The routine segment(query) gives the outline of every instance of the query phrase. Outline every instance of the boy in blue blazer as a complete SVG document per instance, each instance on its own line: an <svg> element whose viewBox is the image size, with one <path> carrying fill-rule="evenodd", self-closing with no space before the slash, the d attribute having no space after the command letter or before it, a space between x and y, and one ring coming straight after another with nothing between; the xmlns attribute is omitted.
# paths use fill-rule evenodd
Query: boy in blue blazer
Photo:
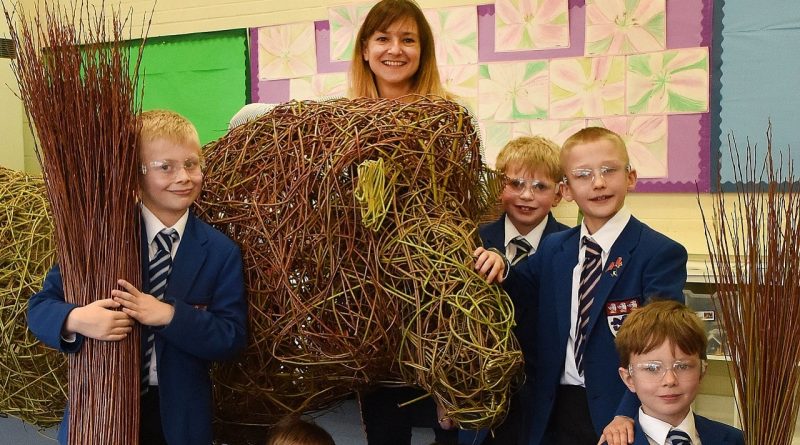
<svg viewBox="0 0 800 445"><path fill-rule="evenodd" d="M50 271L40 292L30 298L28 314L29 328L45 344L68 353L78 353L86 337L108 341L118 341L128 336L135 321L142 325L142 385L140 440L141 444L212 444L212 386L209 372L212 361L229 359L243 349L246 343L246 309L241 252L234 242L193 215L189 209L200 193L202 181L202 160L198 135L193 125L177 113L166 111L142 112L139 145L141 172L140 188L142 232L141 260L144 289L140 290L123 279L119 280L120 289L111 290L109 297L79 308L64 301L61 272L57 266ZM59 443L66 444L68 429L66 414L59 432Z"/></svg>
<svg viewBox="0 0 800 445"><path fill-rule="evenodd" d="M620 357L619 376L632 393L636 393L642 404L635 419L633 445L670 445L674 443L687 444L744 445L743 435L740 430L693 413L691 405L695 398L706 369L706 358L707 338L702 324L693 311L678 302L667 300L654 302L632 312L623 323L615 341ZM675 442L675 438L682 438L685 442Z"/></svg>
<svg viewBox="0 0 800 445"><path fill-rule="evenodd" d="M545 444L596 445L601 435L632 434L634 416L639 402L614 375L617 368L617 359L613 341L622 320L632 309L643 305L653 296L683 301L687 254L681 245L650 228L633 217L624 205L626 194L634 189L637 176L630 163L624 141L615 133L604 128L590 127L578 131L565 142L560 155L561 165L565 173L562 194L567 201L575 201L584 216L580 226L551 235L542 241L538 253L511 269L495 252L477 249L476 270L490 281L501 281L514 302L523 301L536 307L536 322L519 326L532 331L525 335L535 339L533 397L529 409L528 443L532 445Z"/></svg>
<svg viewBox="0 0 800 445"><path fill-rule="evenodd" d="M548 139L538 136L518 138L508 142L498 154L495 167L503 175L504 185L500 197L504 212L498 220L480 227L479 232L484 248L498 250L512 265L536 252L541 240L547 235L567 229L566 225L559 223L549 211L561 201L560 183L563 176L560 164L558 145ZM483 440L483 445L494 444L514 445L520 442L524 420L525 408L532 389L534 363L528 360L532 359L535 338L530 337L531 330L521 328L530 323L535 323L535 307L528 305L528 301L516 301L515 306L515 333L523 351L529 350L526 354L526 382L512 397L505 421ZM473 443L470 437L462 432L459 443Z"/></svg>

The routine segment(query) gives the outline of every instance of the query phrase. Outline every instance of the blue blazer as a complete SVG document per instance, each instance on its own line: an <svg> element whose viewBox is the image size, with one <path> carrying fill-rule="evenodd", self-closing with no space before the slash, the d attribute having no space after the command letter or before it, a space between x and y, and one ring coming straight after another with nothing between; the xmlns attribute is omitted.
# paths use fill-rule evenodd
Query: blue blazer
<svg viewBox="0 0 800 445"><path fill-rule="evenodd" d="M632 217L610 250L608 262L622 263L617 269L609 270L607 264L594 293L594 302L590 310L585 358L585 383L592 422L598 435L617 413L634 418L639 405L638 399L628 391L618 376L619 359L614 344L615 333L619 320L606 314L607 303L626 301L642 305L652 297L667 298L682 301L686 275L687 252L682 246ZM520 328L536 330L522 335L535 338L534 394L531 406L530 444L537 445L541 442L550 417L565 361L565 352L570 331L572 273L578 259L580 230L579 226L549 236L543 240L536 254L521 262L511 270L504 284L512 300L533 299L538 308L536 323L524 324Z"/></svg>
<svg viewBox="0 0 800 445"><path fill-rule="evenodd" d="M223 234L197 218L191 213L173 262L173 267L165 293L165 300L174 306L175 312L171 324L155 330L155 351L157 355L160 404L162 424L165 438L170 445L212 444L212 385L209 371L211 362L230 359L246 346L246 308L241 252L237 245ZM64 301L61 273L57 265L47 275L42 290L29 299L28 318L29 328L39 340L52 347L72 354L80 350L84 339L80 334L74 343L62 342L61 329L69 313L75 306ZM149 283L146 238L142 223L142 283ZM66 444L68 411L59 430L59 443Z"/></svg>
<svg viewBox="0 0 800 445"><path fill-rule="evenodd" d="M744 445L744 440L742 431L731 426L694 414L696 430L703 444L716 445ZM634 419L635 425L634 424L635 436L633 445L649 445L647 438L641 427L637 414Z"/></svg>
<svg viewBox="0 0 800 445"><path fill-rule="evenodd" d="M487 249L492 248L498 249L500 252L505 253L505 213L503 213L498 220L480 226L479 231L479 235L483 244L483 247ZM551 212L547 217L547 221L542 235L542 239L549 234L568 229L569 227L559 222L553 217Z"/></svg>

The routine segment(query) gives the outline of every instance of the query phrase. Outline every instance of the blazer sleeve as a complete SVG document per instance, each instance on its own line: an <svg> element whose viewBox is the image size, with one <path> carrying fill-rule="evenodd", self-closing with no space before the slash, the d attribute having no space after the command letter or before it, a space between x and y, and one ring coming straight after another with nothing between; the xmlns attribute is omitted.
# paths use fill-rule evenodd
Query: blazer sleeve
<svg viewBox="0 0 800 445"><path fill-rule="evenodd" d="M686 266L688 257L686 249L677 242L667 239L653 255L643 271L642 282L644 287L642 296L648 301L653 298L670 299L684 302L685 298L683 292L687 277Z"/></svg>
<svg viewBox="0 0 800 445"><path fill-rule="evenodd" d="M246 326L247 310L245 298L241 252L235 244L231 243L231 247L225 252L213 253L217 255L224 255L222 266L215 270L202 271L208 273L216 273L213 288L209 290L212 297L211 303L204 309L197 308L181 300L170 300L176 310L172 320L168 325L157 331L169 343L193 356L212 361L228 360L239 353L246 345Z"/></svg>
<svg viewBox="0 0 800 445"><path fill-rule="evenodd" d="M28 302L28 326L31 332L43 343L62 352L74 353L81 349L84 338L81 334L76 334L75 342L65 342L60 334L69 314L78 305L66 303L63 291L63 282L59 267L55 265L48 273L44 281L42 290L31 297Z"/></svg>

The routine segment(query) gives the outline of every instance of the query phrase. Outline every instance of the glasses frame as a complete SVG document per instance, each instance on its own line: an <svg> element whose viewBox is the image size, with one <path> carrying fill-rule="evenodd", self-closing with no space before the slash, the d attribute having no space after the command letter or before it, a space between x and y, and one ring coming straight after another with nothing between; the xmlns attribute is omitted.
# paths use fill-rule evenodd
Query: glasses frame
<svg viewBox="0 0 800 445"><path fill-rule="evenodd" d="M146 175L149 172L156 172L160 173L164 176L171 177L176 177L180 170L178 166L185 171L190 176L197 173L202 174L206 166L204 157L191 157L185 159L181 162L172 160L156 160L145 163L140 163L140 171L142 175ZM166 165L173 165L176 169L171 172L160 170L158 170Z"/></svg>
<svg viewBox="0 0 800 445"><path fill-rule="evenodd" d="M570 172L574 177L573 182L583 183L585 179L591 179L586 183L593 184L597 178L597 174L605 180L607 174L614 174L618 171L623 170L626 174L632 172L632 167L629 163L622 167L610 166L602 165L597 168L578 168L570 170ZM568 176L564 174L562 181L566 185L569 181Z"/></svg>
<svg viewBox="0 0 800 445"><path fill-rule="evenodd" d="M650 361L635 363L629 363L627 371L630 376L634 376L636 374L633 370L641 371L640 365L657 364L663 367L661 375L657 377L653 374L644 373L640 372L640 377L651 382L655 383L663 381L668 371L672 371L677 380L686 380L684 373L676 371L676 365L682 365L687 364L692 365L692 363L687 361L679 360L674 361L671 366L665 366L663 362L659 360L650 360ZM704 375L707 369L708 364L707 360L701 359L699 364L700 376Z"/></svg>
<svg viewBox="0 0 800 445"><path fill-rule="evenodd" d="M545 193L549 191L557 189L560 183L556 183L551 185L539 180L535 179L514 178L503 175L504 187L511 185L511 189L516 195L522 195L526 190L530 190L532 194L536 195ZM546 188L537 190L537 187L541 186L546 184ZM523 186L522 190L517 190L518 186ZM513 183L517 183L519 185L512 185Z"/></svg>

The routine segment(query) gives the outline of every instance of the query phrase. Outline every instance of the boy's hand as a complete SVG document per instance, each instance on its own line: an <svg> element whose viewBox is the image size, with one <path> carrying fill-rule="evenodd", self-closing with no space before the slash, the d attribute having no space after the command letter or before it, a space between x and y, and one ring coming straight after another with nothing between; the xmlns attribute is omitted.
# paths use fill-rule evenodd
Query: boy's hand
<svg viewBox="0 0 800 445"><path fill-rule="evenodd" d="M152 326L163 326L170 323L174 315L174 306L159 300L155 297L149 294L143 293L130 283L121 279L117 282L125 290L120 290L116 289L111 292L113 300L122 306L122 311L143 325Z"/></svg>
<svg viewBox="0 0 800 445"><path fill-rule="evenodd" d="M63 334L70 334L76 333L94 339L106 341L119 341L123 339L131 332L134 321L126 314L116 310L120 305L109 298L96 301L84 306L73 309L68 315L63 328Z"/></svg>
<svg viewBox="0 0 800 445"><path fill-rule="evenodd" d="M454 429L457 425L453 420L448 417L445 409L442 405L436 402L437 413L437 417L440 428L446 431Z"/></svg>
<svg viewBox="0 0 800 445"><path fill-rule="evenodd" d="M505 262L502 256L496 252L479 247L475 251L473 255L475 259L475 269L478 274L486 279L487 283L494 283L492 282L502 283L505 271Z"/></svg>
<svg viewBox="0 0 800 445"><path fill-rule="evenodd" d="M599 440L598 445L605 443L609 445L623 445L632 444L634 441L634 420L625 416L615 416L611 423L604 428L603 433Z"/></svg>

